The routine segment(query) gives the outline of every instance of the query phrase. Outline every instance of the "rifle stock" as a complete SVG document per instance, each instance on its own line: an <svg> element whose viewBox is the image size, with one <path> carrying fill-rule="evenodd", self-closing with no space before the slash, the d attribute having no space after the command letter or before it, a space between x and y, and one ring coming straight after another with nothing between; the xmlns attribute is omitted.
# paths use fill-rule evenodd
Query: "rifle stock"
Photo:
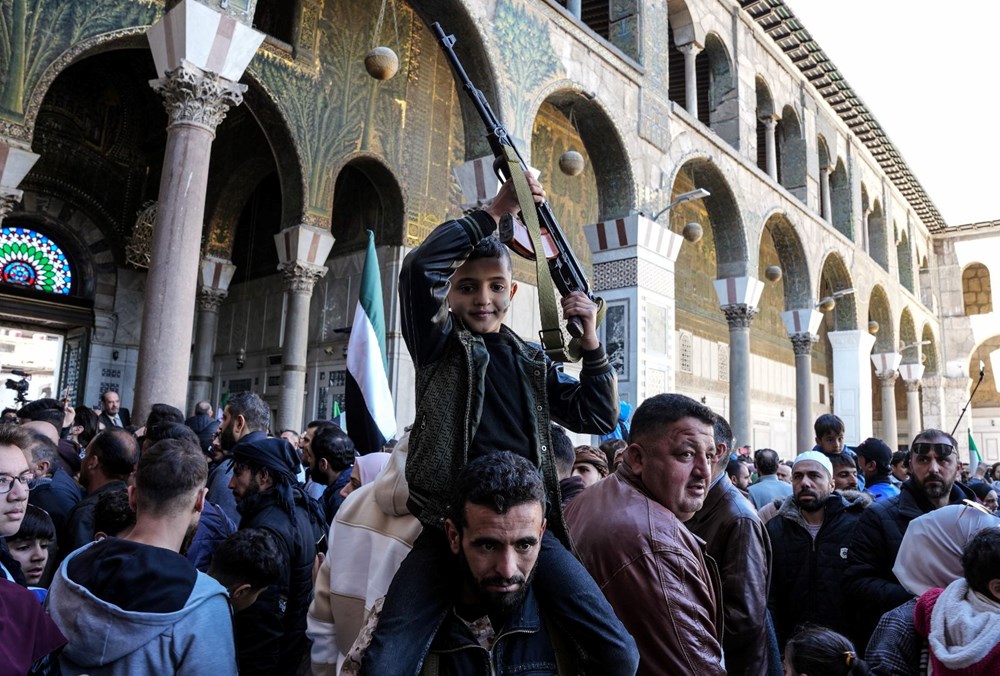
<svg viewBox="0 0 1000 676"><path fill-rule="evenodd" d="M528 167L504 126L495 115L482 92L471 81L453 49L456 40L453 35L447 35L439 23L435 22L431 27L452 67L453 71L472 101L487 130L487 139L495 156L494 171L503 182L509 179L503 146L512 148L520 163L522 170L527 171ZM547 232L557 253L548 259L548 264L554 283L560 294L564 297L576 291L582 291L592 300L597 301L591 292L589 282L548 203L542 202L535 205L540 227ZM567 319L567 329L573 337L579 338L584 332L579 318L571 317ZM535 252L536 257L545 253Z"/></svg>

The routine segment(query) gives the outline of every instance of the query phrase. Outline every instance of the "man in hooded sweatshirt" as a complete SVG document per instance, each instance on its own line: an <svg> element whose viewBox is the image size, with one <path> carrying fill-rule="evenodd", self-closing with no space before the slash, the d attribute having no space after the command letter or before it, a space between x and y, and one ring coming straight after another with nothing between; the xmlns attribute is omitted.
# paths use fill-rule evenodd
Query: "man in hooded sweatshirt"
<svg viewBox="0 0 1000 676"><path fill-rule="evenodd" d="M180 552L194 534L206 499L207 460L193 442L168 439L158 442L143 453L137 467L134 484L128 487L129 501L137 514L135 527L125 538L109 538L90 544L70 554L58 569L46 602L47 611L69 641L61 657L62 674L236 674L235 650L230 610L225 589L217 581L198 571Z"/></svg>

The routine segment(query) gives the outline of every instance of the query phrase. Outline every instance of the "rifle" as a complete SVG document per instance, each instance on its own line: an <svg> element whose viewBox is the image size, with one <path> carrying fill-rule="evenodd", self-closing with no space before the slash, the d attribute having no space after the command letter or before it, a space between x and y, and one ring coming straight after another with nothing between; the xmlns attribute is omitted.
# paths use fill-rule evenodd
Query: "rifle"
<svg viewBox="0 0 1000 676"><path fill-rule="evenodd" d="M513 179L508 163L508 157L516 157L522 171L528 171L528 166L514 144L505 127L495 115L482 92L471 81L453 49L456 39L453 35L446 35L439 22L434 22L431 27L463 88L469 96L487 129L487 139L495 157L494 171L501 181ZM582 291L603 310L603 301L592 294L587 277L571 248L548 203L544 201L535 205L540 230L542 247L552 279L561 296L566 296L576 291ZM536 253L524 225L514 220L513 224L501 221L500 239L516 253L529 260L536 260ZM567 321L567 331L575 338L581 337L583 332L582 324L577 317L569 317ZM545 334L554 330L543 326L542 340L548 350ZM559 332L558 339L561 345L562 336Z"/></svg>

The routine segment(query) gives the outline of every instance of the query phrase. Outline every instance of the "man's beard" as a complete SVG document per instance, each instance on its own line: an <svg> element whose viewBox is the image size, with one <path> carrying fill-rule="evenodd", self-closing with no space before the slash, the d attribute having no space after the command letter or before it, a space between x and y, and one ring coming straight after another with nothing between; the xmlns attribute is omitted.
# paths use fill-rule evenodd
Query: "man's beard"
<svg viewBox="0 0 1000 676"><path fill-rule="evenodd" d="M818 494L804 491L794 497L794 502L799 509L808 512L816 512L821 510L824 508L825 498L821 498ZM809 496L815 498L810 502L804 502L800 499L805 496Z"/></svg>
<svg viewBox="0 0 1000 676"><path fill-rule="evenodd" d="M187 530L181 545L179 553L186 556L189 548L196 534L200 520L200 515L199 518L192 521Z"/></svg>
<svg viewBox="0 0 1000 676"><path fill-rule="evenodd" d="M537 560L525 580L521 575L506 579L498 577L489 577L478 581L473 575L463 551L460 550L458 555L460 567L465 581L474 591L481 604L485 606L488 614L508 616L523 602L534 576L537 565ZM494 585L507 586L515 584L521 585L513 592L493 592L486 588Z"/></svg>
<svg viewBox="0 0 1000 676"><path fill-rule="evenodd" d="M224 453L228 453L234 448L238 441L235 436L232 430L232 426L230 424L221 430L220 437L220 444Z"/></svg>
<svg viewBox="0 0 1000 676"><path fill-rule="evenodd" d="M261 489L256 477L252 477L244 491L242 496L234 495L237 502L240 502L249 498L259 493Z"/></svg>
<svg viewBox="0 0 1000 676"><path fill-rule="evenodd" d="M945 481L944 477L939 474L930 474L922 480L918 481L913 476L914 482L918 484L928 498L937 499L944 497L950 494L954 481L949 482ZM934 481L939 483L933 486L927 486L927 481Z"/></svg>

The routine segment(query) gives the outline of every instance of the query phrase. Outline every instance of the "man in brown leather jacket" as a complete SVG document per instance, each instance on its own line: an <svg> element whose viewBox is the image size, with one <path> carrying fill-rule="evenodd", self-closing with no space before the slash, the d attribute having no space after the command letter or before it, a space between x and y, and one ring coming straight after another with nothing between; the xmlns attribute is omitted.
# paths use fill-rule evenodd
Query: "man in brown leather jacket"
<svg viewBox="0 0 1000 676"><path fill-rule="evenodd" d="M768 673L766 617L771 560L770 541L752 505L730 481L726 469L734 442L731 427L720 415L713 426L717 453L717 460L712 469L712 483L703 507L685 524L690 530L705 541L708 553L719 567L723 592L725 627L723 644L727 673L731 676L760 676Z"/></svg>
<svg viewBox="0 0 1000 676"><path fill-rule="evenodd" d="M704 553L704 542L682 525L700 509L709 491L716 451L713 433L715 414L702 404L679 394L662 394L645 400L634 414L629 441L622 463L614 474L579 494L567 507L566 518L581 559L634 639L640 652L639 675L723 675L721 639L723 626L721 590L716 564Z"/></svg>

